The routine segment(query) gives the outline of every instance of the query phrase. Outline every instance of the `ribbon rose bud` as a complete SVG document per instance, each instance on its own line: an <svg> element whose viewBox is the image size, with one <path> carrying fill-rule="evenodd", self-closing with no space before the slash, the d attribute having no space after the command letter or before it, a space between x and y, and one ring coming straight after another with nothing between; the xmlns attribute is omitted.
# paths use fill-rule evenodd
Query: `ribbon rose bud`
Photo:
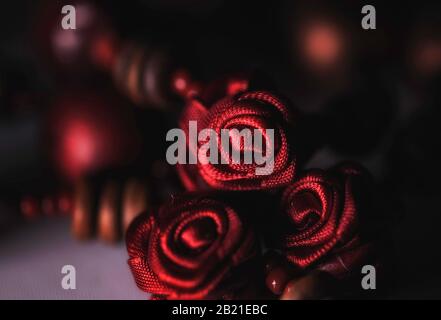
<svg viewBox="0 0 441 320"><path fill-rule="evenodd" d="M193 164L178 164L177 169L183 183L188 190L196 190L207 188L226 190L256 190L276 188L286 185L293 179L296 171L296 158L288 131L293 124L293 116L285 103L273 94L262 91L240 93L222 99L209 108L196 99L191 100L184 111L180 123L181 128L185 131L187 138L186 142L190 155L203 160ZM216 138L214 151L200 152L206 142L199 139L201 131L211 129ZM197 123L198 141L192 143L192 134L190 124Z"/></svg>
<svg viewBox="0 0 441 320"><path fill-rule="evenodd" d="M309 170L291 185L286 188L282 197L282 205L283 211L291 223L284 238L284 248L287 259L296 266L302 269L306 268L316 263L317 268L332 274L337 277L342 277L365 260L367 256L372 254L373 247L362 240L360 228L360 219L364 203L359 196L358 188L367 181L365 171L360 167L354 164L345 164L328 171L316 170ZM363 196L366 192L360 192Z"/></svg>
<svg viewBox="0 0 441 320"><path fill-rule="evenodd" d="M248 272L259 251L252 231L242 221L240 217L234 209L217 200L201 196L190 199L183 197L175 200L159 209L157 214L142 215L133 222L126 236L127 248L129 255L128 261L138 287L142 290L153 294L153 298L176 299L218 299L239 291L241 286L245 286Z"/></svg>

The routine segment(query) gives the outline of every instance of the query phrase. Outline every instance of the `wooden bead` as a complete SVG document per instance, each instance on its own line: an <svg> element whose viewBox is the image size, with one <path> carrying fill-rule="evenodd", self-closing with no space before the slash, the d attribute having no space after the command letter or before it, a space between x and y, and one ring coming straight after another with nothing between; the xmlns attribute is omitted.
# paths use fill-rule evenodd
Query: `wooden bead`
<svg viewBox="0 0 441 320"><path fill-rule="evenodd" d="M72 201L71 197L68 193L64 192L63 193L53 194L49 194L42 196L37 196L33 197L29 196L22 198L20 202L21 213L27 218L34 218L40 215L45 215L49 216L70 214L72 209Z"/></svg>
<svg viewBox="0 0 441 320"><path fill-rule="evenodd" d="M278 266L274 268L267 274L266 279L266 284L270 291L277 295L280 295L283 291L291 276L289 270L283 266Z"/></svg>
<svg viewBox="0 0 441 320"><path fill-rule="evenodd" d="M201 85L195 81L191 79L190 75L187 70L180 69L173 73L171 80L171 84L172 91L181 97L185 99L189 99L200 94L202 90Z"/></svg>
<svg viewBox="0 0 441 320"><path fill-rule="evenodd" d="M118 89L123 92L126 92L125 86L126 72L131 58L136 48L134 44L127 44L121 49L116 58L116 61L112 70L115 83Z"/></svg>
<svg viewBox="0 0 441 320"><path fill-rule="evenodd" d="M123 193L122 208L122 226L124 233L127 229L132 221L141 213L145 211L148 207L149 200L148 199L148 193L146 185L142 182L136 179L131 179L126 182Z"/></svg>
<svg viewBox="0 0 441 320"><path fill-rule="evenodd" d="M173 94L171 88L171 65L170 60L165 52L152 47L141 47L134 44L126 44L117 56L113 71L114 80L119 90L126 94L136 105L144 105L160 109L165 108L171 103Z"/></svg>
<svg viewBox="0 0 441 320"><path fill-rule="evenodd" d="M74 76L82 80L86 79L84 75L90 76L96 64L104 66L111 62L114 48L108 40L115 37L114 32L108 17L97 5L89 1L72 1L70 4L74 6L76 10L76 22L75 29L65 29L61 27L60 22L64 15L61 14L62 3L58 1L46 2L40 15L37 14L37 20L35 33L37 46L39 50L50 66L56 67L56 71L62 75L68 74L70 77L63 77L63 80L69 80Z"/></svg>
<svg viewBox="0 0 441 320"><path fill-rule="evenodd" d="M142 70L145 57L145 53L142 49L137 49L133 54L127 68L126 80L125 82L127 95L131 98L133 102L137 104L141 104L144 99L143 95L142 80Z"/></svg>
<svg viewBox="0 0 441 320"><path fill-rule="evenodd" d="M113 33L107 32L108 33L103 33L97 36L91 45L91 58L95 65L106 71L111 71L116 63L116 59L118 50L118 41Z"/></svg>
<svg viewBox="0 0 441 320"><path fill-rule="evenodd" d="M55 200L53 197L48 196L44 198L43 198L41 206L43 213L47 215L54 215L56 212L57 208Z"/></svg>
<svg viewBox="0 0 441 320"><path fill-rule="evenodd" d="M330 276L322 272L317 271L313 271L308 274L302 277L289 281L286 286L284 290L282 295L280 296L280 300L300 300L321 299L325 298L329 291L331 281Z"/></svg>
<svg viewBox="0 0 441 320"><path fill-rule="evenodd" d="M24 197L20 202L20 208L23 215L26 219L33 219L37 217L35 216L38 216L40 212L40 207L38 202L37 199L27 196L29 197Z"/></svg>
<svg viewBox="0 0 441 320"><path fill-rule="evenodd" d="M42 198L28 197L21 198L20 208L24 217L28 219L34 218L42 213L46 215L67 214L72 213L72 222L71 229L75 239L84 240L97 236L101 240L110 243L114 243L120 240L133 220L141 213L147 210L149 205L149 192L146 182L138 178L130 178L123 182L112 179L95 177L80 180L75 183L72 195L65 192L60 192L54 195L47 195Z"/></svg>
<svg viewBox="0 0 441 320"><path fill-rule="evenodd" d="M173 101L173 97L170 86L171 76L171 71L173 68L173 64L170 58L166 52L157 49L153 51L149 58L144 65L142 80L142 84L145 101L161 109L167 109Z"/></svg>
<svg viewBox="0 0 441 320"><path fill-rule="evenodd" d="M94 92L74 89L68 91L56 98L50 108L47 118L48 135L52 142L49 154L56 170L64 179L74 181L79 178L86 176L93 172L98 172L107 168L122 166L133 161L139 154L141 146L141 137L134 114L126 108L128 102L120 96L116 95L110 90L102 90L95 88Z"/></svg>
<svg viewBox="0 0 441 320"><path fill-rule="evenodd" d="M72 199L70 195L66 193L62 193L57 196L57 209L59 213L63 214L67 214L71 213L72 207Z"/></svg>
<svg viewBox="0 0 441 320"><path fill-rule="evenodd" d="M92 186L83 180L76 183L74 194L73 209L72 226L72 230L73 234L77 239L82 240L90 238L94 233L95 225L94 198L94 194Z"/></svg>
<svg viewBox="0 0 441 320"><path fill-rule="evenodd" d="M110 181L105 184L101 193L99 206L98 217L98 234L99 238L107 242L113 243L119 240L121 235L120 228L121 230L120 217L120 187L116 181Z"/></svg>

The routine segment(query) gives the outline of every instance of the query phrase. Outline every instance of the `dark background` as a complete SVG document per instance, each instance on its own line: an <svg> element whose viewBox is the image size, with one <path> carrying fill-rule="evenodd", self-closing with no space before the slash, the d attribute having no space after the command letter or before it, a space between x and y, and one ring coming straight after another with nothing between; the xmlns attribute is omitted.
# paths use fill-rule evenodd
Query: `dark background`
<svg viewBox="0 0 441 320"><path fill-rule="evenodd" d="M312 119L308 133L322 141L307 163L307 167L328 167L344 159L360 161L374 174L390 224L389 233L393 247L389 254L394 266L393 278L385 298L440 298L441 278L438 268L441 258L439 231L441 212L439 207L440 145L441 5L428 1L403 1L396 4L377 1L276 1L188 0L142 1L94 1L103 17L100 22L107 22L120 38L167 50L175 63L187 67L199 81L208 81L236 72L256 72ZM109 75L92 67L81 65L60 66L45 49L51 40L46 24L51 21L51 8L60 4L56 1L9 1L3 3L0 15L0 298L135 298L143 296L135 288L121 261L125 255L123 244L111 248L99 243L79 244L70 239L67 217L41 217L28 222L20 212L20 205L26 196L42 197L60 190L71 190L72 178L59 158L53 156L54 141L63 133L51 130L55 120L51 116L55 106L64 107L58 97L96 95L113 105L109 122L120 119L124 126L114 129L112 139L120 132L128 133L128 138L121 141L122 151L134 138L139 139L132 156L107 163L77 174L90 177L104 171L112 176L147 175L153 186L153 202L161 202L170 192L179 188L163 164L165 156L165 131L176 126L180 100L175 96L168 112L147 105L139 107L120 92ZM302 41L310 21L326 22L337 35L338 48L335 59L327 65L314 65ZM82 266L93 279L88 287L72 296L58 290L59 270L70 259ZM361 9L364 4L375 5L377 30L363 30ZM113 272L101 272L105 264L99 257L117 263Z"/></svg>

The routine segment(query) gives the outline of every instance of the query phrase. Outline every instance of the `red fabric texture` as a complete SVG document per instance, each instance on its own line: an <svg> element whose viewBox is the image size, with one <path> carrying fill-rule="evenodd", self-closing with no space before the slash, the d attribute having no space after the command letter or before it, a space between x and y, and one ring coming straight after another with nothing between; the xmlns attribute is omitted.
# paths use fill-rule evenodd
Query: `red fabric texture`
<svg viewBox="0 0 441 320"><path fill-rule="evenodd" d="M252 260L257 255L258 251L253 232L244 224L235 210L221 202L210 198L194 196L193 198L181 197L160 208L157 213L143 214L133 222L126 236L126 241L129 258L128 262L134 276L136 283L141 290L151 293L157 299L213 299L222 297L228 289L221 286L224 280L231 277L235 271Z"/></svg>
<svg viewBox="0 0 441 320"><path fill-rule="evenodd" d="M256 167L262 167L254 162L250 164L241 163L233 164L231 157L232 152L225 152L219 138L217 142L219 153L219 164L204 164L199 161L195 164L177 164L178 174L187 190L213 189L228 190L256 190L276 188L286 185L294 178L296 170L296 158L289 134L289 128L295 124L295 117L292 112L282 100L271 93L262 91L239 93L233 96L229 96L215 103L211 108L207 108L201 101L194 99L189 102L184 111L180 121L180 126L187 134L187 151L197 156L197 150L189 150L189 121L197 121L198 131L207 128L213 129L220 138L221 129L236 129L240 131L245 128L252 130L259 129L264 133L266 129L274 129L274 169L270 174L256 175ZM241 154L244 150L244 144L236 145L231 148L240 148ZM228 160L227 164L220 164L221 157ZM263 135L263 146L265 146L265 135ZM264 155L267 151L260 150Z"/></svg>
<svg viewBox="0 0 441 320"><path fill-rule="evenodd" d="M309 170L284 190L282 198L282 207L284 213L292 223L284 239L284 248L287 259L295 265L303 269L308 267L318 262L321 270L325 271L337 277L342 277L356 266L360 265L363 261L372 251L372 246L361 241L359 233L359 215L360 207L354 194L353 181L365 174L363 169L356 165L344 164L328 171L318 170Z"/></svg>

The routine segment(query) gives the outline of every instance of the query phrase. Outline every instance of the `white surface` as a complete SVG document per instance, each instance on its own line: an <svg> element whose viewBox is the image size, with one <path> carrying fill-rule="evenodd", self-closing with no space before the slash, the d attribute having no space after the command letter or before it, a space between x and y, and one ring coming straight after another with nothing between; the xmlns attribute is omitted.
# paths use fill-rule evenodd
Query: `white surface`
<svg viewBox="0 0 441 320"><path fill-rule="evenodd" d="M115 246L102 243L96 240L82 242L78 242L71 236L68 218L58 218L45 219L15 227L12 231L0 236L0 299L147 299L148 295L137 288L127 264L127 253L123 242ZM76 267L76 290L64 290L61 285L62 276L61 267L68 264Z"/></svg>

